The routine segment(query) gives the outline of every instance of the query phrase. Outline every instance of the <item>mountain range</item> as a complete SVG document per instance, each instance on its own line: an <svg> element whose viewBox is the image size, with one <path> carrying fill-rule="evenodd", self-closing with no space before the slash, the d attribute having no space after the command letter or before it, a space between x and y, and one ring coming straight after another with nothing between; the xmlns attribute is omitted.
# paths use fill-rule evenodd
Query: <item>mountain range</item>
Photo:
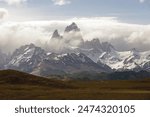
<svg viewBox="0 0 150 117"><path fill-rule="evenodd" d="M80 72L84 71L91 72L101 73L101 72L124 71L138 71L145 70L150 71L150 51L142 52L137 51L139 50L133 49L129 51L125 51L121 52L115 49L115 47L111 44L107 42L100 42L100 39L96 38L91 40L92 41L84 41L80 28L78 27L76 23L72 23L71 25L67 26L65 30L63 35L60 35L57 29L54 32L50 40L51 45L48 44L46 45L50 47L47 49L41 49L43 48L35 46L34 44L24 45L14 51L11 55L7 55L2 52L0 52L0 69L13 69L23 71L29 73L38 75L47 76L51 74L68 74ZM54 43L57 42L57 44L55 44L53 49L51 49L52 44Z"/></svg>
<svg viewBox="0 0 150 117"><path fill-rule="evenodd" d="M112 70L108 67L98 64L93 61L88 57L84 54L80 53L70 53L64 54L48 53L44 50L43 49L32 44L28 45L26 45L21 47L14 52L9 60L9 62L5 65L5 69L13 69L22 71L38 75L42 75L46 76L52 74L58 74L73 73L83 71L87 71L91 72L93 71L100 72L104 72Z"/></svg>

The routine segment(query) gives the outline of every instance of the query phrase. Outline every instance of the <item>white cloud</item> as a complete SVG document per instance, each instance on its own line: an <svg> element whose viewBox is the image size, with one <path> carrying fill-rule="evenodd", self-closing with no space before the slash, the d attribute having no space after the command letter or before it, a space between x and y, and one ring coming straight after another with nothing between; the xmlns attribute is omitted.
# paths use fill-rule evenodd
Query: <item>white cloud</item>
<svg viewBox="0 0 150 117"><path fill-rule="evenodd" d="M26 2L28 0L0 0L0 2L4 2L10 5L20 5L22 3ZM72 3L71 2L71 0L52 0L52 2L56 5L60 5L60 6L68 4Z"/></svg>
<svg viewBox="0 0 150 117"><path fill-rule="evenodd" d="M21 22L16 23L14 22L7 22L0 24L0 48L7 52L11 50L11 51L17 48L22 45L31 43L35 43L36 45L44 47L45 43L50 41L51 36L54 30L56 29L63 35L65 27L75 21L80 28L82 32L83 38L86 40L90 40L94 38L99 38L101 42L105 42L107 41L111 43L120 50L128 50L134 48L136 48L140 50L150 50L150 25L129 24L118 21L118 19L113 17L93 17L91 18L76 18L64 20L43 21ZM59 48L61 48L63 44L64 43L54 43L54 42L49 46L56 48L60 44Z"/></svg>
<svg viewBox="0 0 150 117"><path fill-rule="evenodd" d="M4 19L8 14L8 11L6 9L2 8L0 8L0 19Z"/></svg>
<svg viewBox="0 0 150 117"><path fill-rule="evenodd" d="M18 5L28 0L0 0L1 1L6 3L10 5Z"/></svg>
<svg viewBox="0 0 150 117"><path fill-rule="evenodd" d="M150 0L139 0L140 3L150 2Z"/></svg>
<svg viewBox="0 0 150 117"><path fill-rule="evenodd" d="M144 0L139 0L140 3L144 3L146 1Z"/></svg>
<svg viewBox="0 0 150 117"><path fill-rule="evenodd" d="M68 4L72 3L71 2L70 0L51 0L53 1L55 5L60 5L60 6Z"/></svg>

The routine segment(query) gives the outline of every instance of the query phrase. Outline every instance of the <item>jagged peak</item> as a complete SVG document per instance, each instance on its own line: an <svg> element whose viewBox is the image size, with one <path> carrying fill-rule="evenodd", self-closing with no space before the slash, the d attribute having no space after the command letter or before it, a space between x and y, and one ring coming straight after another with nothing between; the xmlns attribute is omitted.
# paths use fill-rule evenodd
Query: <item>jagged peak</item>
<svg viewBox="0 0 150 117"><path fill-rule="evenodd" d="M59 39L62 38L59 33L57 29L53 32L53 33L51 38L55 38Z"/></svg>
<svg viewBox="0 0 150 117"><path fill-rule="evenodd" d="M80 30L75 22L72 23L72 24L66 27L65 32L66 32L76 31L74 32L78 31L76 32L80 31Z"/></svg>

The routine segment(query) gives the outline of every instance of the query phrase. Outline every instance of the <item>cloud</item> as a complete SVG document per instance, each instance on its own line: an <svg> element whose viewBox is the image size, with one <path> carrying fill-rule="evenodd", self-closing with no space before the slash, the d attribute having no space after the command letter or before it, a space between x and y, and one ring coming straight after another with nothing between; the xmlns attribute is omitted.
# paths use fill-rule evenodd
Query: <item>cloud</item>
<svg viewBox="0 0 150 117"><path fill-rule="evenodd" d="M70 4L72 2L69 0L52 0L56 6L57 5L62 6L63 5Z"/></svg>
<svg viewBox="0 0 150 117"><path fill-rule="evenodd" d="M150 0L139 0L140 3L150 2Z"/></svg>
<svg viewBox="0 0 150 117"><path fill-rule="evenodd" d="M144 3L146 1L144 0L139 0L140 3Z"/></svg>
<svg viewBox="0 0 150 117"><path fill-rule="evenodd" d="M0 8L0 19L4 19L8 14L8 11L6 9L2 8Z"/></svg>
<svg viewBox="0 0 150 117"><path fill-rule="evenodd" d="M29 0L0 0L0 2L4 2L10 5L20 5L20 4L25 2ZM56 5L62 6L63 5L70 4L71 2L71 0L52 0L52 2Z"/></svg>
<svg viewBox="0 0 150 117"><path fill-rule="evenodd" d="M78 23L83 31L82 33L85 39L90 40L96 37L100 39L101 42L107 42L105 41L112 43L117 49L122 51L127 50L134 48L136 48L140 50L140 51L149 50L150 50L150 29L150 25L129 24L127 23L121 22L116 18L103 18L99 17L101 18L82 18L77 20Z"/></svg>
<svg viewBox="0 0 150 117"><path fill-rule="evenodd" d="M28 0L0 0L2 2L4 2L10 5L18 5Z"/></svg>
<svg viewBox="0 0 150 117"><path fill-rule="evenodd" d="M7 52L12 51L22 45L33 43L39 46L44 47L46 42L50 42L48 46L53 49L59 48L57 49L63 48L63 42L52 41L51 43L50 40L52 34L55 29L58 29L59 33L62 35L64 34L64 30L66 26L71 24L72 22L76 22L80 29L83 36L84 40L91 40L94 38L99 38L101 42L109 42L113 44L118 50L128 50L133 48L137 48L141 51L148 50L150 50L150 25L130 24L122 22L120 22L117 18L113 17L93 17L89 18L76 18L64 20L43 21L22 22L4 22L0 24L0 47L3 51Z"/></svg>

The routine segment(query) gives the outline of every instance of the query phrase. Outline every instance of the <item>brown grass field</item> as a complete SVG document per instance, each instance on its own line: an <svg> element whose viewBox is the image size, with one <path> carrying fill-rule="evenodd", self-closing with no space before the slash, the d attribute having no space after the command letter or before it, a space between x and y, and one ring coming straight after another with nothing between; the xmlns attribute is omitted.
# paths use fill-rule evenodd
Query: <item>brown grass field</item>
<svg viewBox="0 0 150 117"><path fill-rule="evenodd" d="M35 76L24 73L11 70L6 70L4 71L0 71L0 99L3 100L149 100L150 98L150 79L136 80L115 80L91 81L71 80L65 80L65 81L49 79Z"/></svg>

